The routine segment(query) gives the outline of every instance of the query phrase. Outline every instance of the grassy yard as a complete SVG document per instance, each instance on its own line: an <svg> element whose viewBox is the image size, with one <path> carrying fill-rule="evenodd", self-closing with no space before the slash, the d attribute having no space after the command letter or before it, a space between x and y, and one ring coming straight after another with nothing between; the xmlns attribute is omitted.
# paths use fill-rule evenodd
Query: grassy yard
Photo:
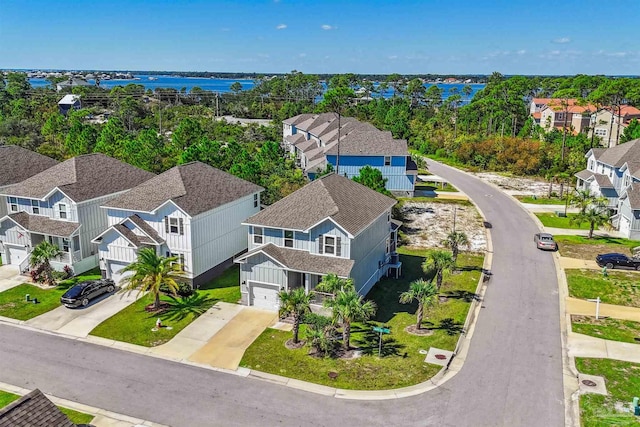
<svg viewBox="0 0 640 427"><path fill-rule="evenodd" d="M552 205L559 205L564 206L566 200L555 197L550 198L544 197L530 196L516 195L514 197L523 203L529 204Z"/></svg>
<svg viewBox="0 0 640 427"><path fill-rule="evenodd" d="M456 204L460 206L473 206L471 202L467 200L461 199L448 199L433 197L397 197L400 203L408 202L417 203L433 203L452 204ZM396 205L399 207L402 205Z"/></svg>
<svg viewBox="0 0 640 427"><path fill-rule="evenodd" d="M46 289L30 284L22 284L0 293L0 316L8 317L20 320L28 320L54 309L60 306L60 297L73 285L84 280L92 280L101 278L99 271L97 275L93 270L82 275L60 282L58 286ZM37 298L38 304L25 301L25 294L29 294L32 300Z"/></svg>
<svg viewBox="0 0 640 427"><path fill-rule="evenodd" d="M591 316L584 316L572 315L572 328L573 332L579 333L603 339L631 343L640 344L640 322L606 318L597 320Z"/></svg>
<svg viewBox="0 0 640 427"><path fill-rule="evenodd" d="M91 333L92 335L149 347L160 345L168 341L216 303L220 301L235 303L240 299L239 276L239 266L235 265L227 270L218 278L203 286L192 296L188 298L179 298L175 300L167 296L162 296L161 300L171 303L170 308L160 315L146 312L145 307L153 302L153 298L150 294L142 297L137 301L97 326ZM152 330L158 317L162 319L163 325L172 327L154 332Z"/></svg>
<svg viewBox="0 0 640 427"><path fill-rule="evenodd" d="M604 279L599 271L579 269L570 269L565 271L569 290L569 295L576 298L589 299L600 297L602 302L611 304L638 307L640 306L640 285L638 281L639 277L637 273L626 271L608 271L608 278Z"/></svg>
<svg viewBox="0 0 640 427"><path fill-rule="evenodd" d="M418 351L435 347L452 351L455 347L478 283L483 259L481 255L460 254L458 264L466 268L446 278L440 293L451 296L446 303L441 303L426 312L424 327L432 330L433 334L424 338L406 333L405 328L415 323L416 304L400 304L398 300L401 293L407 289L410 282L420 277L425 251L399 248L403 265L403 276L399 279L384 279L375 286L367 297L377 303L378 310L374 319L364 324L353 325L352 345L359 347L363 353L361 357L350 360L330 358L316 358L308 355L309 347L293 350L286 349L284 343L291 337L291 333L268 329L253 343L245 353L240 365L253 369L339 388L368 390L398 388L423 382L437 373L442 367L424 363L424 355ZM377 354L378 336L371 328L378 325L386 325L392 332L384 337L383 354L380 359ZM335 372L339 375L334 380L328 377L328 372ZM304 327L300 335L305 339Z"/></svg>
<svg viewBox="0 0 640 427"><path fill-rule="evenodd" d="M597 255L605 253L616 252L623 253L631 255L631 249L640 245L640 241L626 239L613 237L606 237L594 236L591 240L583 236L568 236L560 235L553 237L559 245L559 251L561 256L584 259L594 260Z"/></svg>
<svg viewBox="0 0 640 427"><path fill-rule="evenodd" d="M589 230L590 227L588 223L577 224L577 223L572 224L571 220L576 214L568 214L567 217L560 217L553 213L535 213L545 227L559 228L570 229L576 229Z"/></svg>
<svg viewBox="0 0 640 427"><path fill-rule="evenodd" d="M606 381L608 396L592 394L585 394L580 396L580 408L582 425L586 427L629 426L640 426L640 419L634 416L632 412L624 412L619 409L623 407L630 411L632 397L637 396L640 389L640 364L606 359L594 359L576 358L576 366L579 372L586 374L603 376Z"/></svg>
<svg viewBox="0 0 640 427"><path fill-rule="evenodd" d="M93 420L94 416L89 414L84 413L61 407L58 407L62 412L69 417L72 422L76 424L88 424ZM12 402L20 398L20 396L15 394L3 391L0 390L0 409Z"/></svg>
<svg viewBox="0 0 640 427"><path fill-rule="evenodd" d="M450 192L458 192L459 190L452 185L448 183L443 186L441 184L433 183L427 184L429 183L420 183L415 185L415 190L420 191L427 191Z"/></svg>

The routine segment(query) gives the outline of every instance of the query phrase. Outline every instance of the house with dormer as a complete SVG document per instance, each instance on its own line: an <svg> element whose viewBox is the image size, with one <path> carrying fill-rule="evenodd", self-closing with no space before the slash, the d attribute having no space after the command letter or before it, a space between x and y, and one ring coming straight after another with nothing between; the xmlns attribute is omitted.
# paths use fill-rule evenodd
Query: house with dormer
<svg viewBox="0 0 640 427"><path fill-rule="evenodd" d="M260 199L261 187L200 162L192 162L177 166L135 187L128 192L103 204L102 208L108 219L108 228L92 240L99 248L100 268L104 277L119 281L122 277L122 269L136 260L138 251L143 248L153 248L160 256L175 257L185 272L184 279L194 286L208 282L233 264L233 257L247 249L247 226L242 223L260 210Z"/></svg>
<svg viewBox="0 0 640 427"><path fill-rule="evenodd" d="M53 166L18 183L4 187L0 192L6 199L7 214L0 218L0 253L4 263L19 266L21 272L28 272L30 254L34 247L45 240L57 246L63 254L50 262L57 271L69 265L77 275L98 266L97 245L91 241L108 227L107 214L99 206L156 175L99 153L75 157Z"/></svg>
<svg viewBox="0 0 640 427"><path fill-rule="evenodd" d="M295 158L298 166L304 170L305 175L312 179L319 173L325 171L329 164L339 175L345 175L351 178L358 175L363 167L368 165L381 171L382 175L386 180L386 188L393 193L405 196L413 196L417 173L417 167L409 155L406 141L393 138L391 132L378 130L375 126L350 117L341 117L339 121L337 115L333 113L302 114L283 121L283 145L286 151ZM338 123L340 128L338 133Z"/></svg>
<svg viewBox="0 0 640 427"><path fill-rule="evenodd" d="M313 291L324 275L333 273L340 277L353 279L356 291L365 296L377 281L387 274L398 275L401 267L396 250L398 224L391 220L391 210L396 201L343 176L332 173L319 178L246 220L248 228L248 252L236 258L236 262L240 264L240 277L242 300L244 304L275 311L279 306L278 292L302 287L308 292Z"/></svg>

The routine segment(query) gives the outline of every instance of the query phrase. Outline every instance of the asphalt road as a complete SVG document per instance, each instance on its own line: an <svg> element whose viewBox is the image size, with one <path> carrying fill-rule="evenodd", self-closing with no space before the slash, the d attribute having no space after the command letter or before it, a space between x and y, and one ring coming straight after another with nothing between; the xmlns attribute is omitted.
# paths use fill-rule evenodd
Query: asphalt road
<svg viewBox="0 0 640 427"><path fill-rule="evenodd" d="M0 325L0 381L27 388L37 388L56 396L121 413L177 427L218 426L470 426L539 426L550 427L564 425L561 346L556 274L551 254L538 251L533 244L534 224L524 211L505 195L488 185L448 167L429 162L431 171L446 178L476 201L490 222L494 249L493 272L464 367L455 377L436 389L419 396L389 401L349 401L312 394L258 380L243 378L4 325Z"/></svg>

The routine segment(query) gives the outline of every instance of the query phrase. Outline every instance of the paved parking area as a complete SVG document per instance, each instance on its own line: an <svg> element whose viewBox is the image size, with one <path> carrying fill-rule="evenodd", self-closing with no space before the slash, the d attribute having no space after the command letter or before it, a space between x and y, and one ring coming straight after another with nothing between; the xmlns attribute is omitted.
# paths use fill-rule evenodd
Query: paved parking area
<svg viewBox="0 0 640 427"><path fill-rule="evenodd" d="M24 277L19 274L19 269L17 266L9 265L2 265L0 268L0 292L7 290L26 282L27 278Z"/></svg>
<svg viewBox="0 0 640 427"><path fill-rule="evenodd" d="M85 337L98 325L131 304L136 301L137 292L123 293L117 293L103 296L95 300L88 306L84 308L78 308L72 309L62 306L27 321L26 324L41 329L58 332L77 337Z"/></svg>

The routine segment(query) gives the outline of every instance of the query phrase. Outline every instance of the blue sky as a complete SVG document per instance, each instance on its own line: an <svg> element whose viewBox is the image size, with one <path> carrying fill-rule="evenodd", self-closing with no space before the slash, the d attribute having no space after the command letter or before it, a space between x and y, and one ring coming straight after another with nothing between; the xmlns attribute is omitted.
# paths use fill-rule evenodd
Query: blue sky
<svg viewBox="0 0 640 427"><path fill-rule="evenodd" d="M380 1L376 0L310 1L276 0L232 1L120 0L84 1L0 0L0 68L34 68L258 72L288 72L295 69L307 73L403 73L466 74L500 72L504 74L601 74L640 75L640 11L634 1L613 3L590 0L539 1L505 0L448 1L440 0L406 1Z"/></svg>

